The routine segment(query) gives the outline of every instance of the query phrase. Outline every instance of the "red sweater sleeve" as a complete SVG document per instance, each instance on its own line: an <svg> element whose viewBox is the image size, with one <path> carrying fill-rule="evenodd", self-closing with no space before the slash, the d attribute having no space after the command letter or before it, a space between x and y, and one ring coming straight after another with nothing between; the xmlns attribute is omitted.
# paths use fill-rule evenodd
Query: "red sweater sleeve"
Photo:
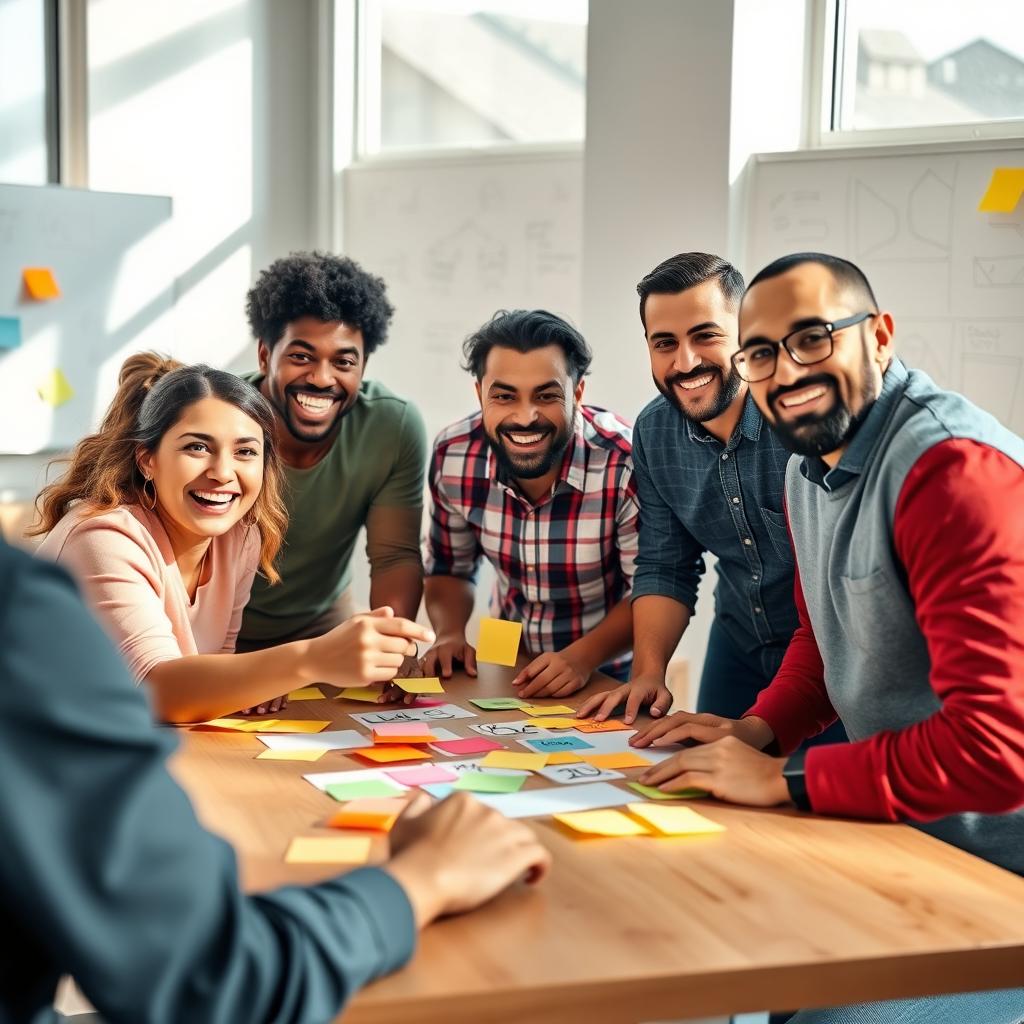
<svg viewBox="0 0 1024 1024"><path fill-rule="evenodd" d="M943 706L928 718L903 730L882 732L859 742L810 749L805 762L808 795L815 811L884 820L933 820L956 812L1003 813L1024 805L1024 470L997 449L967 440L950 440L935 446L922 456L907 475L895 510L894 539L896 554L905 569L919 627L925 637L931 661L930 684Z"/></svg>

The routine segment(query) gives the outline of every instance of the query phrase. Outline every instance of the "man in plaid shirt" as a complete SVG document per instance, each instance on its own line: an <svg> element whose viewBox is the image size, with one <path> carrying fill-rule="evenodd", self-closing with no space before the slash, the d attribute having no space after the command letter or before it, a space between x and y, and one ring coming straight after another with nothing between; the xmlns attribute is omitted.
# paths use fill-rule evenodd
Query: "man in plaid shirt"
<svg viewBox="0 0 1024 1024"><path fill-rule="evenodd" d="M438 639L422 660L425 673L450 676L454 662L461 662L470 675L476 675L475 652L464 634L474 606L474 584L481 557L487 557L498 576L490 610L494 616L523 623L525 645L533 659L513 681L521 697L563 697L582 689L597 668L622 680L629 677L632 628L629 594L637 548L638 508L631 456L631 427L612 413L581 404L592 353L584 339L569 323L543 310L500 312L464 343L465 368L475 376L480 410L445 429L436 440L430 466L431 518L425 553L425 605Z"/></svg>

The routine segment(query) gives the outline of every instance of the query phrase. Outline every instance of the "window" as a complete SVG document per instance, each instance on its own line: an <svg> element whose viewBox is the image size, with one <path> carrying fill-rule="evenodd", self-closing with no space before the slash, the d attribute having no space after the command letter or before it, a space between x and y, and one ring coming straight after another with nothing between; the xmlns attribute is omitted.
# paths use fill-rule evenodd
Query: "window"
<svg viewBox="0 0 1024 1024"><path fill-rule="evenodd" d="M45 0L3 0L0 4L0 125L0 183L41 185L57 180L53 109L55 99L52 84L54 47L49 40L53 39L53 7Z"/></svg>
<svg viewBox="0 0 1024 1024"><path fill-rule="evenodd" d="M830 6L834 17L826 17L824 77L826 94L821 125L824 135L839 136L832 141L852 141L851 133L883 138L899 131L903 137L924 138L928 128L932 138L1024 134L1024 4L1017 0L902 0L839 0Z"/></svg>
<svg viewBox="0 0 1024 1024"><path fill-rule="evenodd" d="M358 8L360 55L358 150L362 156L413 149L580 141L584 137L587 0L361 0Z"/></svg>

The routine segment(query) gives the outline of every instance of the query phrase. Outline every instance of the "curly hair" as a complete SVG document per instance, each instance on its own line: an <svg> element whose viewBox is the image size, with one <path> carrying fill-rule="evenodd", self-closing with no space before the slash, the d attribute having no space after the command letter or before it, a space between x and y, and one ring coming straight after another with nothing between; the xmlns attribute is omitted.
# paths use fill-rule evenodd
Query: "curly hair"
<svg viewBox="0 0 1024 1024"><path fill-rule="evenodd" d="M387 298L385 284L382 279L366 272L351 258L315 251L293 253L277 260L261 272L255 284L247 294L246 311L253 336L271 348L281 339L288 324L304 316L311 316L324 322L339 321L362 332L365 358L386 341L388 327L394 310Z"/></svg>

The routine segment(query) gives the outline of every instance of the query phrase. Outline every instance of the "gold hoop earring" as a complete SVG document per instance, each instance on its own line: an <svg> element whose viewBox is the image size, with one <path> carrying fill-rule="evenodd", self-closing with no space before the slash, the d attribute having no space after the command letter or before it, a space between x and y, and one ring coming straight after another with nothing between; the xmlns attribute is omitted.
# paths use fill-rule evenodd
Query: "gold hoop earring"
<svg viewBox="0 0 1024 1024"><path fill-rule="evenodd" d="M144 480L142 491L141 503L146 510L150 511L154 511L156 506L157 499L155 485L150 477L146 476ZM150 491L146 488L151 488L152 494L150 498ZM146 502L149 498L149 503Z"/></svg>

